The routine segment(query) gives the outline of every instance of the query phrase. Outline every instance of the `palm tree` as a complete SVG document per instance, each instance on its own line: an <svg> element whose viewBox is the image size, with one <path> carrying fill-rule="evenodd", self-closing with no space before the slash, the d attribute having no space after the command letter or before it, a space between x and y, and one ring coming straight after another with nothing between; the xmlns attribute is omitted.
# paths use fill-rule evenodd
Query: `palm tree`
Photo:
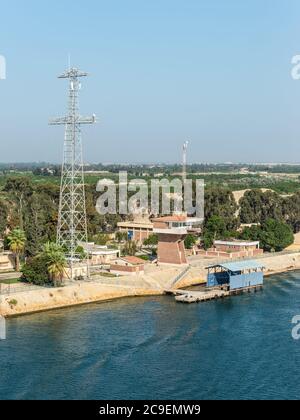
<svg viewBox="0 0 300 420"><path fill-rule="evenodd" d="M20 256L24 251L25 246L26 242L26 236L24 231L18 228L16 229L15 229L8 235L7 240L8 238L9 247L11 251L15 255L16 271L18 272L20 269Z"/></svg>
<svg viewBox="0 0 300 420"><path fill-rule="evenodd" d="M65 256L63 248L59 245L55 243L46 243L43 248L42 255L45 259L49 275L55 286L59 283L61 284L65 270L67 265Z"/></svg>
<svg viewBox="0 0 300 420"><path fill-rule="evenodd" d="M126 255L131 256L135 256L138 250L137 243L134 241L127 241L123 248L123 254Z"/></svg>

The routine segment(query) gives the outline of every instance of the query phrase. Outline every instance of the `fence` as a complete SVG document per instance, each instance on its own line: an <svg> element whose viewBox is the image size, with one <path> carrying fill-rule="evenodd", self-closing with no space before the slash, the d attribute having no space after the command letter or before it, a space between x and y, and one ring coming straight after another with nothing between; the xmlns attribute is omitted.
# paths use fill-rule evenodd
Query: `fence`
<svg viewBox="0 0 300 420"><path fill-rule="evenodd" d="M49 288L51 287L44 287L32 285L18 285L6 284L0 283L0 295L7 295L9 296L14 294L25 293L30 291L39 290L44 290Z"/></svg>
<svg viewBox="0 0 300 420"><path fill-rule="evenodd" d="M264 252L266 253L256 255L252 257L235 258L229 259L231 258L226 258L226 259L218 257L213 258L213 257L205 257L201 259L201 255L196 256L192 256L189 258L190 262L193 267L198 267L199 265L204 268L208 265L210 265L210 262L218 264L235 262L239 262L242 260L246 260L253 259L257 260L271 258L269 257L274 257L285 256L295 254L300 254L300 252L299 251L289 250L283 250L285 251L277 252Z"/></svg>

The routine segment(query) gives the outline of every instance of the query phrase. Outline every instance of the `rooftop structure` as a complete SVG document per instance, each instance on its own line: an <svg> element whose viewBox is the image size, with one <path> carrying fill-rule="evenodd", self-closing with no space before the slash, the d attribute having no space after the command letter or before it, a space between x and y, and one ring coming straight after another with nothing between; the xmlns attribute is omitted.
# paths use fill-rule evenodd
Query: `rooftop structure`
<svg viewBox="0 0 300 420"><path fill-rule="evenodd" d="M212 265L207 268L208 272L207 285L210 288L219 286L223 287L224 286L230 291L249 288L263 285L264 275L263 277L264 265L254 260L248 260L246 261L223 263Z"/></svg>
<svg viewBox="0 0 300 420"><path fill-rule="evenodd" d="M112 260L113 260L120 256L120 251L116 249L110 249L106 246L99 246L92 242L88 243L79 243L79 246L82 246L84 250L88 255L89 257L89 261L92 266L110 264Z"/></svg>
<svg viewBox="0 0 300 420"><path fill-rule="evenodd" d="M184 241L188 233L194 231L196 226L202 224L202 219L189 217L185 214L174 215L172 215L153 219L154 229L154 233L158 235L158 262L162 264L187 264L186 252L185 248Z"/></svg>
<svg viewBox="0 0 300 420"><path fill-rule="evenodd" d="M250 241L228 240L218 240L214 241L214 247L219 250L223 249L230 250L228 249L241 250L247 250L251 249L252 250L259 249L260 245L260 241Z"/></svg>
<svg viewBox="0 0 300 420"><path fill-rule="evenodd" d="M181 234L186 235L190 232L200 232L201 228L200 227L203 221L201 218L191 217L186 216L188 215L182 214L167 216L162 217L153 219L154 227L154 233L167 233L166 231L167 229L169 234Z"/></svg>

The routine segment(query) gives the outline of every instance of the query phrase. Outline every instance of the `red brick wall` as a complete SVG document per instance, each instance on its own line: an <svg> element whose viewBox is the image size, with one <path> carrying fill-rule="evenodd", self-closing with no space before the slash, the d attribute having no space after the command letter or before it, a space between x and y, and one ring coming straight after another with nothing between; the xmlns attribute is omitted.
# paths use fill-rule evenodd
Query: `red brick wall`
<svg viewBox="0 0 300 420"><path fill-rule="evenodd" d="M113 264L110 266L110 270L113 271L128 273L136 273L143 272L144 270L144 265L136 266L130 266Z"/></svg>
<svg viewBox="0 0 300 420"><path fill-rule="evenodd" d="M262 249L259 249L255 250L237 252L230 252L232 253L214 250L207 250L209 251L202 250L196 251L197 255L201 255L209 257L218 257L234 259L252 257L256 255L261 255L264 253Z"/></svg>
<svg viewBox="0 0 300 420"><path fill-rule="evenodd" d="M178 235L171 235L165 234L167 235L159 235L158 252L158 263L179 264L187 264L186 254L185 250L184 241L183 237Z"/></svg>

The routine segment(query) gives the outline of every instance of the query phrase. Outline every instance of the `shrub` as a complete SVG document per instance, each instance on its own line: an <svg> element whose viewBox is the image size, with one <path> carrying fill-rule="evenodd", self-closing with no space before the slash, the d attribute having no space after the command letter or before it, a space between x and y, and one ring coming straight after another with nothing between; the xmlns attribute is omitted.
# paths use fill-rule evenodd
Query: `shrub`
<svg viewBox="0 0 300 420"><path fill-rule="evenodd" d="M22 270L22 281L41 286L45 285L52 284L51 279L50 281L47 268L47 264L46 259L40 256L36 256L28 259Z"/></svg>

